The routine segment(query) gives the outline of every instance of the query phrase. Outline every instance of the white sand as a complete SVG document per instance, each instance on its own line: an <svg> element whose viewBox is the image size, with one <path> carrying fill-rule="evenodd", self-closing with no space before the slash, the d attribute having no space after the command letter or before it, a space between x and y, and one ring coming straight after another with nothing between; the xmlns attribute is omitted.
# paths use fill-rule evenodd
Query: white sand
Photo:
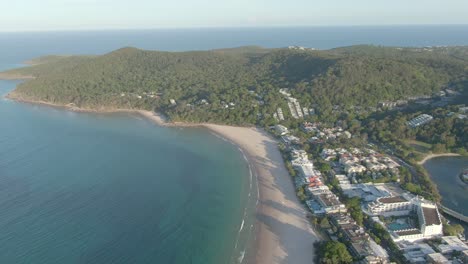
<svg viewBox="0 0 468 264"><path fill-rule="evenodd" d="M461 156L460 154L454 153L444 153L440 154L429 154L425 156L422 160L417 163L421 165L423 164L427 161L433 158L440 157L446 157Z"/></svg>
<svg viewBox="0 0 468 264"><path fill-rule="evenodd" d="M297 199L292 181L286 169L276 141L269 136L265 131L255 128L246 128L207 124L203 124L208 128L237 144L248 153L249 159L256 171L260 194L256 217L257 226L256 251L248 263L267 264L277 263L306 264L313 263L314 255L313 243L319 238L312 229L306 217L307 211Z"/></svg>
<svg viewBox="0 0 468 264"><path fill-rule="evenodd" d="M163 126L203 126L238 145L245 151L248 158L255 171L259 189L259 201L256 214L256 227L255 248L249 252L248 263L267 264L283 263L288 264L312 264L315 255L313 243L318 240L318 236L311 227L307 219L307 212L297 198L291 177L287 171L276 141L261 129L208 124L166 123L166 119L162 116L150 111L121 109L86 109L41 102L24 100L9 97L14 100L65 108L72 111L83 112L126 112L137 113Z"/></svg>

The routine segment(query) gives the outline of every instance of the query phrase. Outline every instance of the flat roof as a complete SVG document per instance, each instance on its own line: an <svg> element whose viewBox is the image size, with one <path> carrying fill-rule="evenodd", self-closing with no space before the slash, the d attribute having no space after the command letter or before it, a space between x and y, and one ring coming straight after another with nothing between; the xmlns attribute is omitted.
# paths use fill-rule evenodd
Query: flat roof
<svg viewBox="0 0 468 264"><path fill-rule="evenodd" d="M441 224L439 216L436 208L434 208L426 207L422 206L423 214L425 219L426 225L439 225Z"/></svg>
<svg viewBox="0 0 468 264"><path fill-rule="evenodd" d="M387 197L379 198L378 200L379 202L388 204L392 203L396 203L407 202L407 201L404 197L400 196L396 196L392 197Z"/></svg>
<svg viewBox="0 0 468 264"><path fill-rule="evenodd" d="M413 229L409 230L405 230L399 231L395 231L396 234L400 236L414 235L421 234L420 230L416 229Z"/></svg>
<svg viewBox="0 0 468 264"><path fill-rule="evenodd" d="M341 204L337 197L332 194L328 193L323 193L318 196L321 201L327 206L333 206Z"/></svg>

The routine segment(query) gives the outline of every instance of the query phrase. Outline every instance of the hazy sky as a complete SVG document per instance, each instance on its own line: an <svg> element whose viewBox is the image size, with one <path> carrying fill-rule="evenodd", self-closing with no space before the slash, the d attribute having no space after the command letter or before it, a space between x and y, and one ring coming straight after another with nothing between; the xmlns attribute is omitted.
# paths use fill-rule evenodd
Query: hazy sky
<svg viewBox="0 0 468 264"><path fill-rule="evenodd" d="M49 30L74 29L147 28L208 27L302 26L365 25L414 24L468 24L468 0L0 0L0 31Z"/></svg>

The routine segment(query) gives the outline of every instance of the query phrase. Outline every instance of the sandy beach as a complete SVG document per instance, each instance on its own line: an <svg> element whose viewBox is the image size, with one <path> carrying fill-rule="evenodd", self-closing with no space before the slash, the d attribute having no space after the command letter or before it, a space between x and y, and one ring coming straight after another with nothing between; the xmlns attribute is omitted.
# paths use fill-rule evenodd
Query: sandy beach
<svg viewBox="0 0 468 264"><path fill-rule="evenodd" d="M223 125L207 124L175 123L168 123L162 115L150 111L127 109L84 109L69 105L62 105L39 101L31 101L11 96L5 96L11 99L27 103L40 104L78 112L96 112L101 113L124 112L138 114L162 126L193 126L204 127L236 144L244 150L254 170L258 184L259 198L256 214L256 224L255 247L246 259L247 263L268 264L307 264L312 263L315 256L313 243L319 239L307 219L307 211L297 198L291 177L287 171L276 141L263 130L255 127L236 127Z"/></svg>
<svg viewBox="0 0 468 264"><path fill-rule="evenodd" d="M442 153L440 154L430 154L426 156L420 161L417 162L419 163L417 164L422 165L427 161L433 158L440 157L448 157L461 156L460 154L454 153Z"/></svg>
<svg viewBox="0 0 468 264"><path fill-rule="evenodd" d="M271 137L266 131L253 127L238 127L222 125L206 124L167 123L164 117L149 111L136 111L140 114L160 125L169 126L202 126L231 141L243 149L255 171L259 190L259 199L256 214L256 229L255 252L251 252L246 263L267 264L287 264L291 263L298 264L313 263L315 255L313 243L319 239L307 219L307 211L297 198L291 177L287 171L276 140Z"/></svg>
<svg viewBox="0 0 468 264"><path fill-rule="evenodd" d="M257 128L248 128L219 125L204 124L204 126L237 144L248 154L250 162L254 167L258 182L260 196L256 216L256 252L248 259L249 263L266 264L281 263L308 264L313 263L314 255L313 243L318 240L318 236L311 227L306 218L307 212L298 200L295 191L292 181L286 169L276 141L269 136L265 131Z"/></svg>

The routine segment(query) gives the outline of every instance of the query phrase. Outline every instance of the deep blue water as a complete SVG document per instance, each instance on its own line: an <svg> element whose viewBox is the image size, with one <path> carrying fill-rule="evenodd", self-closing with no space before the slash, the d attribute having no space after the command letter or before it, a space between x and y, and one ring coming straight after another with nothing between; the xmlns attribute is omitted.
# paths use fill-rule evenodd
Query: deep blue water
<svg viewBox="0 0 468 264"><path fill-rule="evenodd" d="M127 114L90 114L69 112L48 107L22 104L2 99L0 103L0 263L235 263L244 246L249 234L238 235L248 201L250 180L248 166L237 148L202 129L184 129L159 127L140 117ZM14 88L16 83L1 81L0 95ZM245 219L245 233L251 227L250 219ZM239 239L238 249L234 249Z"/></svg>
<svg viewBox="0 0 468 264"><path fill-rule="evenodd" d="M236 262L251 237L253 205L247 194L250 190L249 169L241 154L235 147L202 129L180 129L159 127L144 119L129 114L92 114L74 113L48 107L23 104L0 99L0 263L192 263L215 264ZM281 47L296 45L324 49L359 44L401 46L468 45L468 26L412 26L408 27L330 27L263 29L212 29L25 33L0 33L0 70L22 66L23 61L47 54L101 54L126 46L155 50L182 51L256 45L267 47ZM0 95L15 88L16 82L0 81ZM240 237L238 233L243 219L247 221ZM244 218L246 206L248 218Z"/></svg>
<svg viewBox="0 0 468 264"><path fill-rule="evenodd" d="M189 29L101 31L83 32L48 32L26 33L0 33L0 63L17 64L25 60L42 55L57 54L102 54L126 46L132 46L145 49L172 51L203 50L251 45L257 45L265 47L283 47L294 45L326 49L352 45L365 44L392 46L427 46L450 45L468 45L468 25L439 26L373 26L326 27L270 28Z"/></svg>

